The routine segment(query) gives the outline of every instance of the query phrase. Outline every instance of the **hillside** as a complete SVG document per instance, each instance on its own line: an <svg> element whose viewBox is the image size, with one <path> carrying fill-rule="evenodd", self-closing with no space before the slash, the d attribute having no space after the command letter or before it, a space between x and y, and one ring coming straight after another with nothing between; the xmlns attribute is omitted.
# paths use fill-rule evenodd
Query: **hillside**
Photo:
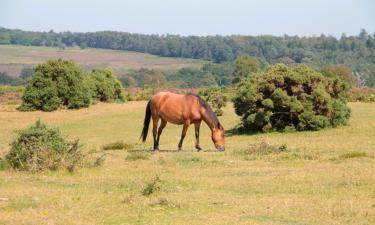
<svg viewBox="0 0 375 225"><path fill-rule="evenodd" d="M73 60L87 70L89 70L95 67L111 67L117 74L127 70L145 68L161 70L176 70L185 67L199 67L205 62L201 60L166 57L160 57L148 54L134 52L91 48L83 49L70 47L63 49L55 47L39 47L31 46L9 45L0 45L0 72L5 72L10 75L14 76L18 76L23 68L30 67L47 60L57 58L71 59Z"/></svg>

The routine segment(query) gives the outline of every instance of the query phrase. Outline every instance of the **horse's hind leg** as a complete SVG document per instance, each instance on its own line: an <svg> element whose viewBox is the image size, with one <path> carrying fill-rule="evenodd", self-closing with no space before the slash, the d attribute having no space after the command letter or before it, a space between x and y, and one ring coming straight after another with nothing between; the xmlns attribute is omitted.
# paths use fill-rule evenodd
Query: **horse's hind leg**
<svg viewBox="0 0 375 225"><path fill-rule="evenodd" d="M194 124L195 126L195 136L196 140L195 147L197 151L200 151L201 149L199 141L199 137L200 129L201 122L198 122Z"/></svg>
<svg viewBox="0 0 375 225"><path fill-rule="evenodd" d="M154 144L153 148L154 150L158 150L157 137L157 129L159 117L158 116L154 116L152 117L153 121L153 134Z"/></svg>
<svg viewBox="0 0 375 225"><path fill-rule="evenodd" d="M157 137L156 142L156 146L157 144L156 148L159 149L159 143L161 134L167 123L167 121L162 118L161 119L161 123L158 129Z"/></svg>
<svg viewBox="0 0 375 225"><path fill-rule="evenodd" d="M178 150L181 151L182 149L182 147L183 141L186 135L187 130L190 124L189 122L185 122L183 126L183 128L180 141L178 145Z"/></svg>

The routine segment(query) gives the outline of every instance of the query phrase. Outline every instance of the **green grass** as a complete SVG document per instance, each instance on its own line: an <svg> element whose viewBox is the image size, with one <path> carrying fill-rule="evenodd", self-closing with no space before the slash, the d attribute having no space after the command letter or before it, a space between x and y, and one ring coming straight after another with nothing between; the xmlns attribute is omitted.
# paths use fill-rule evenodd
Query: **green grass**
<svg viewBox="0 0 375 225"><path fill-rule="evenodd" d="M187 59L167 57L160 57L148 54L126 51L87 48L89 49L72 48L70 47L63 50L55 47L40 47L30 46L8 45L0 45L0 72L6 72L11 75L19 75L23 67L30 67L50 59L57 58L72 59L86 70L90 70L96 67L111 67L115 73L123 73L130 69L134 69L147 68L161 70L176 70L185 67L200 67L206 61L191 59Z"/></svg>
<svg viewBox="0 0 375 225"><path fill-rule="evenodd" d="M0 158L8 151L10 141L14 135L13 130L26 127L39 118L51 125L59 126L64 134L71 138L79 138L84 145L84 150L101 149L104 145L124 140L135 145L130 151L105 151L105 162L98 166L82 168L73 173L65 171L46 172L34 174L6 169L0 170L0 199L9 199L0 203L0 224L375 224L375 160L374 155L375 137L375 103L351 103L352 117L348 126L314 132L276 133L226 136L226 152L217 152L213 146L207 126L202 123L201 140L202 152L195 152L194 128L190 127L181 152L176 151L182 126L168 124L161 137L159 153L152 153L152 134L144 145L139 140L146 102L130 102L121 104L97 104L87 109L73 110L61 110L54 112L16 112L14 107L0 112ZM234 113L232 106L228 105L224 110L224 115L218 119L228 131L240 121ZM149 195L142 194L147 187L153 192ZM267 148L259 147L263 143L269 144ZM143 155L147 155L147 160L139 160ZM287 145L286 149L280 151L281 145ZM137 159L127 161L127 157ZM160 181L154 182L157 175Z"/></svg>
<svg viewBox="0 0 375 225"><path fill-rule="evenodd" d="M130 149L134 146L133 145L126 143L122 141L114 141L116 142L109 143L102 146L103 150L115 150Z"/></svg>

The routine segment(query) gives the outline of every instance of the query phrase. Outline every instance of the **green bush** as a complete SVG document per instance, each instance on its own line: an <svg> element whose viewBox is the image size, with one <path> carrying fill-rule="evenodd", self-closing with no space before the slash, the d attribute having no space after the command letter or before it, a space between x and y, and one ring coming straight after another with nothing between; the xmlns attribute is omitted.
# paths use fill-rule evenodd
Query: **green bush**
<svg viewBox="0 0 375 225"><path fill-rule="evenodd" d="M208 102L213 109L216 115L219 116L223 115L223 112L222 107L225 107L228 101L227 93L227 89L223 87L211 87L201 91L200 90L198 94L206 101Z"/></svg>
<svg viewBox="0 0 375 225"><path fill-rule="evenodd" d="M91 74L87 77L87 81L91 91L91 95L93 99L104 102L113 101L124 101L124 97L122 93L122 86L120 81L116 77L113 73L111 69L101 69L97 68L97 69L92 70Z"/></svg>
<svg viewBox="0 0 375 225"><path fill-rule="evenodd" d="M74 141L69 141L65 139L57 128L49 128L42 122L39 119L35 124L23 130L19 131L16 137L10 145L10 151L5 157L10 166L17 169L35 172L47 169L54 170L60 168L64 168L71 170L81 161L82 157L78 140Z"/></svg>
<svg viewBox="0 0 375 225"><path fill-rule="evenodd" d="M52 111L57 109L61 106L65 106L70 109L76 108L87 107L90 105L91 99L89 88L84 81L84 71L72 61L59 59L57 60L50 60L37 66L34 71L34 75L27 83L23 97L23 102L18 110L25 111L39 110L46 111Z"/></svg>
<svg viewBox="0 0 375 225"><path fill-rule="evenodd" d="M348 91L348 85L337 78L326 78L319 73L304 65L300 65L289 67L283 64L278 64L267 67L264 71L258 72L247 78L242 80L237 87L236 95L233 100L236 113L242 117L242 129L245 131L259 131L268 132L274 130L280 131L297 129L298 130L318 130L327 127L334 127L340 125L346 124L350 114L350 109L347 107L346 102Z"/></svg>

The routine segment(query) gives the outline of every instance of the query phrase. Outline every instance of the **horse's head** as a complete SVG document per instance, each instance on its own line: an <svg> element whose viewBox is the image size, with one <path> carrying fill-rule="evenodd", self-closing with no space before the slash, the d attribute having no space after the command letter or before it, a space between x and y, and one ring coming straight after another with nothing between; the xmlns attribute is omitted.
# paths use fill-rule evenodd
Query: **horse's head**
<svg viewBox="0 0 375 225"><path fill-rule="evenodd" d="M222 127L220 123L219 122L218 126L212 129L212 141L214 142L216 149L220 151L224 151L225 149L225 137L224 135L225 131L223 127Z"/></svg>

